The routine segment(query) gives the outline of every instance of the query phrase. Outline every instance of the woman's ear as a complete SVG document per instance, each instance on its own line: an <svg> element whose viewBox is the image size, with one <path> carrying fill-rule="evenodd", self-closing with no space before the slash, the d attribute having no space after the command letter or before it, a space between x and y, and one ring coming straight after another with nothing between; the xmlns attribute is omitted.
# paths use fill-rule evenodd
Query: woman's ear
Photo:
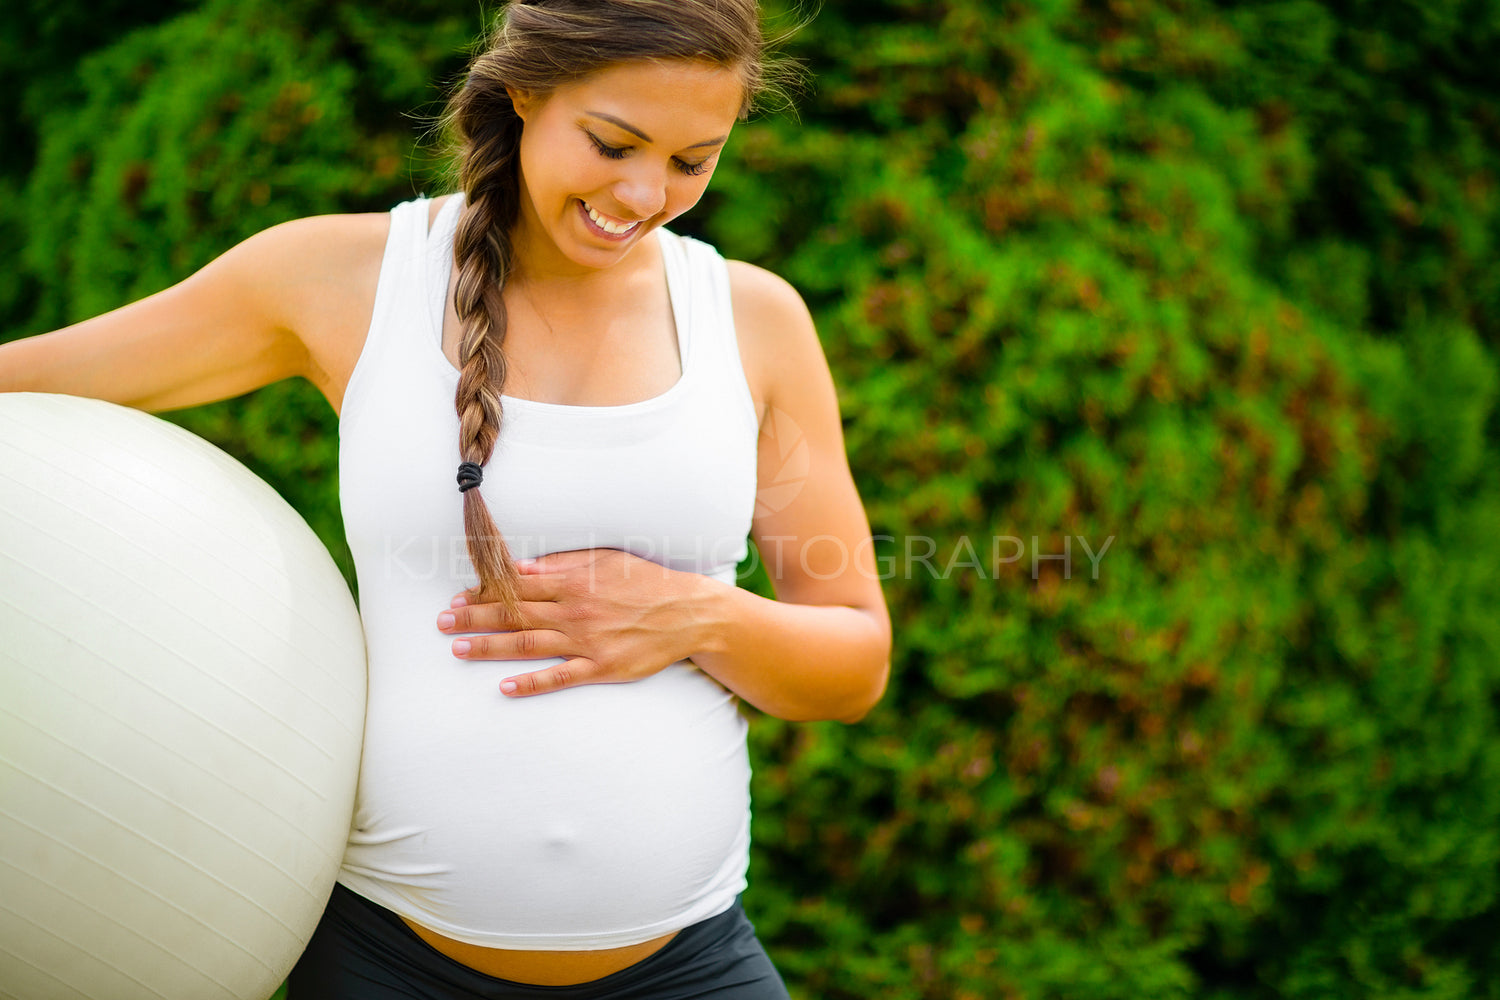
<svg viewBox="0 0 1500 1000"><path fill-rule="evenodd" d="M533 97L530 93L507 85L506 90L511 100L517 116L525 123L535 104Z"/></svg>

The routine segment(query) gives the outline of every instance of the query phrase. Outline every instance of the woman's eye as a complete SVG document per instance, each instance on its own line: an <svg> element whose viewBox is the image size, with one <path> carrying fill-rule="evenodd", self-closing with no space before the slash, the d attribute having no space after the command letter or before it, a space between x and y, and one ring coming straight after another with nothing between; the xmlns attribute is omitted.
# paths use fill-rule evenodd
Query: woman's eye
<svg viewBox="0 0 1500 1000"><path fill-rule="evenodd" d="M604 156L611 159L622 159L625 155L627 151L627 147L610 146L591 133L587 133L589 138L599 153Z"/></svg>
<svg viewBox="0 0 1500 1000"><path fill-rule="evenodd" d="M612 146L605 142L591 131L585 130L588 139L600 155L613 160L623 159L630 152L631 146ZM689 162L674 157L673 161L676 168L680 173L689 176L695 176L700 175L708 171L712 165L713 157L697 162Z"/></svg>

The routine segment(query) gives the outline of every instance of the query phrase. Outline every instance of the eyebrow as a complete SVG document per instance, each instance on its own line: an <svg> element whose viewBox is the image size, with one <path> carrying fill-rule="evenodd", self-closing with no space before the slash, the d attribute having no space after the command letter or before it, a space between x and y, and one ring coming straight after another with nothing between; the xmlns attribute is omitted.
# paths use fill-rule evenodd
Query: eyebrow
<svg viewBox="0 0 1500 1000"><path fill-rule="evenodd" d="M646 143L650 143L654 141L641 130L614 116L603 112L587 110L585 114L608 122L636 136ZM721 145L727 140L727 134L716 138L689 145L688 149Z"/></svg>

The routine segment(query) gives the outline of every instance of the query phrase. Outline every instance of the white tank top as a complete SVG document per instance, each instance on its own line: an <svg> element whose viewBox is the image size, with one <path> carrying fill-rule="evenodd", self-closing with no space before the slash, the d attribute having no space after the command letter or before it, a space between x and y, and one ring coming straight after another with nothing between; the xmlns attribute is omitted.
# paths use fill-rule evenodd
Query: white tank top
<svg viewBox="0 0 1500 1000"><path fill-rule="evenodd" d="M686 659L636 683L586 686L514 701L498 693L501 678L557 661L458 661L434 621L453 595L476 581L466 554L457 471L456 371L441 351L441 324L461 197L453 197L428 233L429 202L423 198L394 208L369 334L347 389L340 421L340 493L346 532L355 562L369 658L369 701L355 818L340 878L347 887L442 935L479 946L540 950L599 950L647 941L724 911L744 887L750 837L746 725L733 695ZM725 261L706 244L658 231L682 364L680 379L660 396L622 406L579 407L504 397L502 431L480 489L516 558L587 547L611 547L732 585L745 551L755 494L757 419L736 346Z"/></svg>

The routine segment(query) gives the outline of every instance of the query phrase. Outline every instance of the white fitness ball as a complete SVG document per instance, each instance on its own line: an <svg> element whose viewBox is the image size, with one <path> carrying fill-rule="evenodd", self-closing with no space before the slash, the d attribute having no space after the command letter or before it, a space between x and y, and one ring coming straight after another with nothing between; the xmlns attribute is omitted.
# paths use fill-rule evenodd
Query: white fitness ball
<svg viewBox="0 0 1500 1000"><path fill-rule="evenodd" d="M311 936L334 883L351 821L364 721L366 662L361 622L344 580L316 535L275 491L222 451L169 422L113 404L59 395L0 393L0 997L23 999L265 1000L280 985Z"/></svg>

